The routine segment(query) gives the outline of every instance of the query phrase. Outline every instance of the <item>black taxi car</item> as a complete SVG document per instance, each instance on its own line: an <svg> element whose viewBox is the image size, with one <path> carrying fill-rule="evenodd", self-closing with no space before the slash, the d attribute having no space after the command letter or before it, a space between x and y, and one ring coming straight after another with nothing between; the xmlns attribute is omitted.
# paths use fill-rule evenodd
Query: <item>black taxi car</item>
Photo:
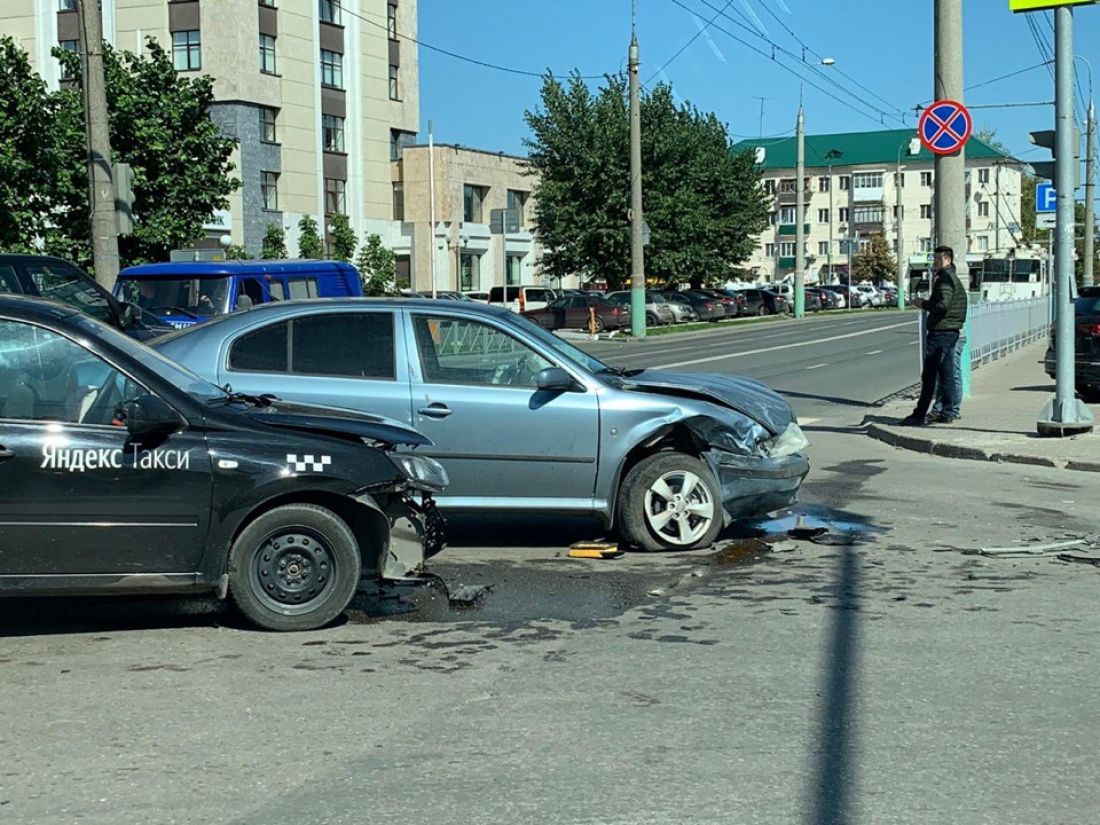
<svg viewBox="0 0 1100 825"><path fill-rule="evenodd" d="M392 452L395 445L422 446L431 442L411 428L361 413L280 402L271 396L248 396L219 389L117 330L67 306L37 298L0 296L0 596L215 592L231 598L249 621L270 630L304 630L323 626L342 612L362 583L416 577L425 559L442 549L442 525L431 498L448 483L444 469L429 457Z"/></svg>

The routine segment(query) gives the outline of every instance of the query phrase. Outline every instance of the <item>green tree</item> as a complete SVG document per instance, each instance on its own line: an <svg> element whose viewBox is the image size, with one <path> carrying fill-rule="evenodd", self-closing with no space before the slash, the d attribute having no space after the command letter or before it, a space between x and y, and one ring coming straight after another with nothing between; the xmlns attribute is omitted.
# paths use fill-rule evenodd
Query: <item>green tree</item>
<svg viewBox="0 0 1100 825"><path fill-rule="evenodd" d="M396 270L394 253L382 244L381 238L376 234L372 234L367 237L356 259L354 264L359 273L365 295L373 297L396 295Z"/></svg>
<svg viewBox="0 0 1100 825"><path fill-rule="evenodd" d="M298 241L299 253L298 258L315 259L320 259L324 257L323 242L319 234L316 220L312 216L304 215L298 223L299 235Z"/></svg>
<svg viewBox="0 0 1100 825"><path fill-rule="evenodd" d="M168 258L171 250L191 243L203 236L203 227L215 210L228 208L228 197L241 183L230 175L234 167L229 158L237 142L223 135L208 113L214 101L212 78L206 76L190 77L177 73L169 56L153 37L146 40L146 56L117 51L104 43L105 70L113 160L130 164L134 174L134 233L118 239L124 264ZM55 92L59 122L65 126L68 175L58 182L54 216L59 233L54 246L70 246L69 254L85 262L90 258L88 243L88 207L83 130L70 128L83 122L83 103L79 87ZM80 62L77 54L55 49L56 56L80 82Z"/></svg>
<svg viewBox="0 0 1100 825"><path fill-rule="evenodd" d="M542 265L544 272L557 279L571 274L604 279L613 287L621 286L630 273L629 196L629 126L626 79L622 75L608 76L605 85L594 94L576 72L565 84L549 75L543 81L540 110L525 113L532 135L528 140L530 172L537 176L534 226L545 250ZM727 279L731 267L749 257L755 246L755 237L767 227L767 205L752 153L733 153L727 129L713 114L703 113L690 105L676 106L669 86L662 84L644 93L641 101L643 172L646 221L652 233L646 263L648 279L664 282L687 280L694 285Z"/></svg>
<svg viewBox="0 0 1100 825"><path fill-rule="evenodd" d="M896 277L896 263L885 238L881 235L873 235L871 239L868 249L855 256L853 263L853 276L860 280L867 280L876 285L880 280L894 281Z"/></svg>
<svg viewBox="0 0 1100 825"><path fill-rule="evenodd" d="M71 141L71 130L59 129L57 98L49 93L43 80L32 71L27 54L8 36L0 37L0 250L29 251L52 230L49 218L58 182L63 181L67 172L62 149Z"/></svg>
<svg viewBox="0 0 1100 825"><path fill-rule="evenodd" d="M286 246L284 229L278 224L270 222L266 228L265 234L262 241L261 258L267 260L281 260L289 257Z"/></svg>
<svg viewBox="0 0 1100 825"><path fill-rule="evenodd" d="M330 217L332 257L342 261L350 261L355 254L358 243L357 237L350 224L348 217L341 213L336 213Z"/></svg>
<svg viewBox="0 0 1100 825"><path fill-rule="evenodd" d="M1039 240L1039 233L1035 226L1035 185L1039 182L1039 178L1034 178L1029 174L1020 175L1020 233L1021 241L1025 244L1032 244Z"/></svg>
<svg viewBox="0 0 1100 825"><path fill-rule="evenodd" d="M254 258L243 245L237 244L232 244L226 248L226 260L250 260Z"/></svg>

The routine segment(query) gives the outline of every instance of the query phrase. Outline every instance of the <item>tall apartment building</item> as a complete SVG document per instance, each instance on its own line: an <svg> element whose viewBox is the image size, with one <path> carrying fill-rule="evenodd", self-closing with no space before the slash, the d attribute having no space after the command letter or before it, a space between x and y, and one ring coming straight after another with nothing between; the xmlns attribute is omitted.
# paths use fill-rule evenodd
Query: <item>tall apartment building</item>
<svg viewBox="0 0 1100 825"><path fill-rule="evenodd" d="M873 236L882 236L897 256L897 232L901 225L903 246L899 252L909 260L911 271L927 269L933 244L934 156L922 147L916 155L907 154L916 132L909 130L884 131L805 136L806 177L804 190L805 214L805 247L808 275L825 280L830 271L843 276L848 272L848 249L866 250ZM966 146L966 221L969 244L967 258L976 262L988 257L1003 257L1020 246L1022 163L973 137ZM755 151L771 206L770 227L762 234L747 266L762 280L780 280L794 272L796 225L796 139L792 138L747 140L733 148ZM901 210L897 206L898 186L901 192Z"/></svg>
<svg viewBox="0 0 1100 825"><path fill-rule="evenodd" d="M224 233L256 254L268 223L285 227L291 254L296 252L297 224L302 215L313 215L322 227L328 214L347 213L356 231L390 233L393 216L392 162L405 144L414 144L419 120L417 51L413 42L417 29L417 0L101 0L105 39L118 49L143 52L147 37L154 37L169 51L179 72L208 74L213 78L216 103L210 114L226 134L240 141L233 161L242 182L227 211L212 217L207 229L211 245ZM30 55L33 67L55 88L62 81L52 47L76 49L79 29L74 0L4 0L0 5L0 31L15 36Z"/></svg>

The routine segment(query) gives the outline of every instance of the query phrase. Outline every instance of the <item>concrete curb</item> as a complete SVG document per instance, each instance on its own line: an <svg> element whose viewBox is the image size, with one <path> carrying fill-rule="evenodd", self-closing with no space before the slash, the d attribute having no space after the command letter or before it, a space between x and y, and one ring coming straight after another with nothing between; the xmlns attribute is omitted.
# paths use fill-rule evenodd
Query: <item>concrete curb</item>
<svg viewBox="0 0 1100 825"><path fill-rule="evenodd" d="M949 458L1018 464L1088 472L1100 472L1100 463L1058 459L1004 452L999 450L988 450L943 443L930 438L898 433L889 428L876 423L865 422L868 435L872 438L898 448Z"/></svg>

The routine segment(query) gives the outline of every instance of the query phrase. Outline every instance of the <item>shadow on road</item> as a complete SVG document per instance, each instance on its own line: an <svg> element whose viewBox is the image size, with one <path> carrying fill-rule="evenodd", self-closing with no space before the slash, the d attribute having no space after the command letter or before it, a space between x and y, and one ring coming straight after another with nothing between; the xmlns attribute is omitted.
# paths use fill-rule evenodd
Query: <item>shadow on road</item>
<svg viewBox="0 0 1100 825"><path fill-rule="evenodd" d="M818 400L833 404L866 408L879 406L877 402L868 402L856 399L807 393L777 389L776 392L785 397L808 400Z"/></svg>
<svg viewBox="0 0 1100 825"><path fill-rule="evenodd" d="M817 746L815 750L817 762L813 772L813 784L809 789L807 825L848 825L854 821L852 802L854 783L854 770L852 759L857 731L853 711L858 675L858 604L859 574L857 550L844 546L839 553L832 618L822 669L824 675Z"/></svg>

